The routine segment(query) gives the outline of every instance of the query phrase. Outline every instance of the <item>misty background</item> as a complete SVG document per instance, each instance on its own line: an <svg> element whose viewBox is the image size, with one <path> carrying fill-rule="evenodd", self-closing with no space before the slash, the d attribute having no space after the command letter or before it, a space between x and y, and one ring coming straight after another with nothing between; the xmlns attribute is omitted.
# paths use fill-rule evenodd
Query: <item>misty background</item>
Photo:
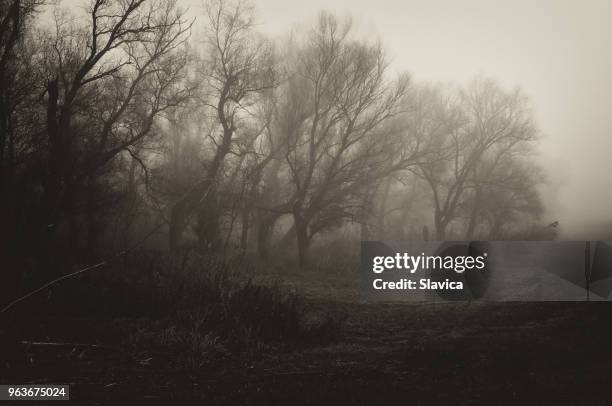
<svg viewBox="0 0 612 406"><path fill-rule="evenodd" d="M609 179L612 162L608 157L611 145L612 109L609 102L612 86L609 76L612 71L612 28L608 23L612 17L612 3L606 0L570 1L539 0L535 1L492 2L484 0L385 1L381 2L341 0L334 1L258 0L255 4L256 30L277 40L312 24L321 10L327 10L342 17L351 18L355 29L365 38L381 40L390 62L390 71L409 73L414 81L463 86L479 75L494 79L507 89L518 87L530 98L541 138L539 143L540 163L545 172L547 182L540 186L546 212L544 220L560 221L559 239L603 239L612 224L612 183ZM183 0L180 5L187 8L187 16L195 20L193 40L197 43L201 31L203 3L198 0ZM57 2L67 8L80 3L75 0Z"/></svg>
<svg viewBox="0 0 612 406"><path fill-rule="evenodd" d="M597 238L612 221L612 183L609 177L612 167L609 152L612 145L612 110L609 99L612 92L612 28L609 23L612 18L612 3L605 0L572 1L538 0L519 0L510 2L434 0L430 1L398 0L393 1L339 0L332 2L321 0L303 1L257 0L258 17L261 30L275 36L286 35L295 24L303 24L305 18L314 19L318 10L324 9L352 17L358 29L382 40L391 60L391 68L399 71L407 70L416 81L447 82L465 84L481 73L495 79L507 88L518 86L532 99L536 119L542 138L540 142L541 162L549 181L542 192L549 221L560 220L560 237L566 239ZM190 0L191 11L200 7L198 0Z"/></svg>

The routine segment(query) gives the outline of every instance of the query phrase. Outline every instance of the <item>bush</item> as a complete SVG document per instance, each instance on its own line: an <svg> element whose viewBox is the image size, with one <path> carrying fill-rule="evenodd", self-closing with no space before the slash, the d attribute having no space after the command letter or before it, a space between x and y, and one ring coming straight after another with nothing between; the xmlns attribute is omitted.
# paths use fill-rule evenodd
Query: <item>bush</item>
<svg viewBox="0 0 612 406"><path fill-rule="evenodd" d="M210 260L208 261L195 261L176 275L174 281L166 285L170 312L169 317L180 324L188 325L201 324L203 328L214 331L230 341L239 342L245 337L251 337L263 340L284 340L299 337L301 312L298 296L294 293L281 288L278 284L262 285L255 284L244 272L236 269L226 263Z"/></svg>
<svg viewBox="0 0 612 406"><path fill-rule="evenodd" d="M297 294L277 284L256 284L240 263L229 263L213 259L197 258L171 274L167 275L158 287L159 301L163 303L164 312L159 314L156 323L146 323L129 336L129 343L133 351L147 350L168 355L175 367L192 372L208 367L216 367L233 354L254 354L264 346L287 347L327 342L338 334L343 318L326 314L318 314L307 310Z"/></svg>
<svg viewBox="0 0 612 406"><path fill-rule="evenodd" d="M53 326L68 325L69 329L57 327L57 331L65 340L92 341L124 346L139 360L151 358L169 363L177 369L193 372L208 366L217 366L233 355L250 356L266 345L277 349L328 342L338 333L342 318L309 310L296 293L275 283L254 283L251 272L241 261L223 261L216 258L193 257L174 270L165 256L157 252L143 250L109 264L106 268L62 282L44 294L38 295L16 309L23 314L36 315ZM28 327L27 336L37 337L39 333Z"/></svg>

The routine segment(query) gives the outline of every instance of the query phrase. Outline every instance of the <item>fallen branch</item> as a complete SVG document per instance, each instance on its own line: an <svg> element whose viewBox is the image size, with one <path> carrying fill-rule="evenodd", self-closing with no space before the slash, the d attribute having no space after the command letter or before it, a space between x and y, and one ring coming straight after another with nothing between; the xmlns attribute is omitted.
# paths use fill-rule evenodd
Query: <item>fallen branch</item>
<svg viewBox="0 0 612 406"><path fill-rule="evenodd" d="M74 272L62 276L50 281L36 289L12 301L0 310L0 313L5 313L16 305L34 295L45 290L50 287L55 285L62 281L78 276L81 274L101 268L110 262L130 252L142 244L156 232L164 223L162 222L151 230L145 237L127 249L124 250L111 257L110 259L104 260L94 265L89 266Z"/></svg>
<svg viewBox="0 0 612 406"><path fill-rule="evenodd" d="M3 313L7 311L17 304L38 293L64 280L77 276L81 274L101 267L107 264L106 260L97 264L90 266L69 274L64 275L47 283L36 289L30 292L25 295L14 300L4 307L0 312Z"/></svg>
<svg viewBox="0 0 612 406"><path fill-rule="evenodd" d="M82 343L58 342L47 342L25 341L20 341L20 344L31 346L44 346L67 347L78 347L85 348L104 349L111 350L124 353L125 351L119 347L115 347L96 344Z"/></svg>

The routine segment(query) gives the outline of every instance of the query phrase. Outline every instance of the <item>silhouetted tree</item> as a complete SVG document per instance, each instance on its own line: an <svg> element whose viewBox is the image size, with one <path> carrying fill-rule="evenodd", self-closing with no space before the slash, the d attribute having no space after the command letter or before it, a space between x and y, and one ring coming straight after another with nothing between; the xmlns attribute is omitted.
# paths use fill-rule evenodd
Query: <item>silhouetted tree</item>
<svg viewBox="0 0 612 406"><path fill-rule="evenodd" d="M207 23L206 46L199 77L204 81L202 98L205 110L213 113L214 127L209 136L213 145L212 157L206 166L206 173L198 183L171 207L170 249L176 255L183 231L191 214L197 211L197 224L195 228L202 249L218 250L221 244L221 236L219 222L221 214L219 204L218 185L220 174L226 157L232 152L237 132L241 125L240 113L257 100L260 94L274 85L274 70L271 64L271 49L267 42L259 39L253 29L253 21L252 8L245 3L227 3L221 0L208 3L206 10Z"/></svg>

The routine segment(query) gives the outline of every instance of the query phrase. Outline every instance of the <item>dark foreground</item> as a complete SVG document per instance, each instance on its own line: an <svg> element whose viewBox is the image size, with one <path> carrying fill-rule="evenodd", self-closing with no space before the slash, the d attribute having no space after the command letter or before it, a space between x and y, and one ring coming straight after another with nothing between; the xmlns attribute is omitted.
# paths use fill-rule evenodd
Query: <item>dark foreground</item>
<svg viewBox="0 0 612 406"><path fill-rule="evenodd" d="M125 325L136 321L120 320L93 323L88 320L46 320L40 331L54 331L57 336L27 337L38 344L22 343L20 351L27 353L28 362L0 373L1 383L67 383L71 385L71 402L82 404L196 404L217 405L354 404L359 405L412 404L609 404L612 400L612 305L591 303L510 303L362 304L321 300L308 304L324 311L339 312L348 315L338 337L331 343L290 348L264 346L247 357L229 356L214 369L198 374L169 373L164 357L130 352L111 346L74 345L76 340L99 343L106 337L120 334ZM61 324L79 325L79 337L67 337Z"/></svg>

